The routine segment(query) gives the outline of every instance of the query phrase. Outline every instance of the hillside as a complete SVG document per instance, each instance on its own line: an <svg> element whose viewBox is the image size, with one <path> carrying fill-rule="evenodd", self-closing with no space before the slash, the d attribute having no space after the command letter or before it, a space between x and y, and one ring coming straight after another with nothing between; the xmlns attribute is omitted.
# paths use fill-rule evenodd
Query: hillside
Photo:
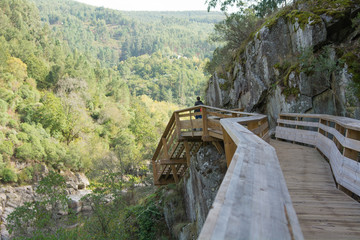
<svg viewBox="0 0 360 240"><path fill-rule="evenodd" d="M314 1L296 1L296 3L283 8L263 20L255 20L250 15L240 19L238 23L250 23L245 35L240 33L241 39L239 45L231 45L234 41L227 35L229 41L225 47L216 51L213 60L208 66L208 70L214 73L208 84L207 97L208 104L224 107L235 107L243 108L247 111L254 111L268 114L273 128L280 112L315 113L322 113L359 118L359 50L359 6L357 1L328 1L316 0ZM217 63L222 60L222 64Z"/></svg>
<svg viewBox="0 0 360 240"><path fill-rule="evenodd" d="M2 235L7 233L4 225L8 216L25 201L35 200L37 186L47 173L54 185L50 193L57 187L65 187L58 193L73 193L83 188L85 184L77 182L76 178L83 178L85 173L92 183L94 192L98 183L103 190L104 176L115 176L118 182L116 193L124 188L132 194L135 185L147 185L152 182L149 172L149 162L162 131L171 113L180 106L192 105L196 95L201 95L208 76L204 73L205 59L215 47L206 41L213 25L222 15L218 13L211 14L186 12L172 13L129 13L94 7L67 0L47 1L5 0L0 2L0 167L1 194L5 197L1 202ZM41 208L42 215L32 215L32 219L21 219L30 215L20 215L18 227L23 227L26 237L35 234L25 228L35 229L36 219L46 215L55 228L58 212L49 213L50 209ZM144 195L136 200L132 196L122 200L127 208L144 199ZM139 221L137 213L133 208L126 213L134 216L134 221ZM26 211L34 211L42 204L38 202ZM56 173L61 173L65 180L58 177ZM130 231L135 237L140 233ZM102 202L107 195L103 191ZM90 202L100 198L90 198ZM117 207L118 211L126 211ZM22 231L14 232L21 235ZM156 215L155 220L162 215Z"/></svg>
<svg viewBox="0 0 360 240"><path fill-rule="evenodd" d="M176 107L169 102L191 105L196 95L200 95L207 77L203 74L204 59L199 57L210 54L212 47L204 43L213 22L219 20L219 14L165 13L129 14L107 9L93 7L71 1L61 0L51 3L44 1L35 1L36 6L25 0L19 1L8 0L1 2L0 14L2 25L0 30L1 82L1 156L4 163L0 172L10 172L11 178L2 178L3 182L31 183L37 164L45 164L52 168L57 169L92 172L101 169L102 162L121 158L127 170L137 168L151 155L160 132L167 120L168 111ZM189 26L200 31L193 34L188 30ZM126 44L133 46L132 50L124 50ZM21 168L15 167L17 162L23 163ZM175 32L183 36L171 36ZM182 46L182 51L174 51ZM150 31L154 38L149 37Z"/></svg>
<svg viewBox="0 0 360 240"><path fill-rule="evenodd" d="M183 56L190 58L195 56L202 59L210 57L215 46L208 43L208 35L213 29L213 24L223 19L223 14L216 12L212 13L202 12L120 12L120 11L94 7L69 0L59 0L51 2L44 0L32 0L39 9L42 21L49 23L51 29L60 37L67 41L71 48L90 53L111 66L116 65L119 59L124 60L130 57L140 56L144 54L150 55L160 50L163 53L167 51L173 54Z"/></svg>

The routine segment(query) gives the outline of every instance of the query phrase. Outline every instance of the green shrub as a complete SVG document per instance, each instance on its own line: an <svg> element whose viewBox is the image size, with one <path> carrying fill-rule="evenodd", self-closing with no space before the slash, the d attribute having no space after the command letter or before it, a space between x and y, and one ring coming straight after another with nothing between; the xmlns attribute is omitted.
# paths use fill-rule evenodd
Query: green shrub
<svg viewBox="0 0 360 240"><path fill-rule="evenodd" d="M14 147L12 142L8 140L7 140L0 142L0 153L2 154L13 155Z"/></svg>
<svg viewBox="0 0 360 240"><path fill-rule="evenodd" d="M17 121L13 119L10 119L7 124L8 127L13 128L18 128L18 126L19 126Z"/></svg>
<svg viewBox="0 0 360 240"><path fill-rule="evenodd" d="M45 157L45 153L44 149L41 145L40 143L35 144L33 143L24 143L24 144L17 148L16 148L15 152L15 156L20 159L25 161L28 160L41 160Z"/></svg>
<svg viewBox="0 0 360 240"><path fill-rule="evenodd" d="M4 183L17 182L18 178L17 179L17 174L13 171L14 170L8 167L7 167L5 168L4 168L1 175L2 175L2 180Z"/></svg>
<svg viewBox="0 0 360 240"><path fill-rule="evenodd" d="M9 117L7 113L3 112L0 112L0 125L5 126L6 126L9 121Z"/></svg>
<svg viewBox="0 0 360 240"><path fill-rule="evenodd" d="M46 155L45 159L46 163L52 165L53 167L57 167L57 166L60 162L64 160L66 153L66 152L62 145L54 141L52 141L49 139L44 139L42 142Z"/></svg>
<svg viewBox="0 0 360 240"><path fill-rule="evenodd" d="M0 141L3 141L5 138L5 136L3 132L1 130L0 133Z"/></svg>
<svg viewBox="0 0 360 240"><path fill-rule="evenodd" d="M31 167L27 167L21 171L18 175L18 178L19 182L23 184L24 183L31 183L31 182L33 178L34 169Z"/></svg>
<svg viewBox="0 0 360 240"><path fill-rule="evenodd" d="M29 104L25 102L23 103L22 103L17 107L18 113L19 111L21 121L25 122L26 123L31 123L35 117L34 117L36 110L36 108L40 105L38 104Z"/></svg>
<svg viewBox="0 0 360 240"><path fill-rule="evenodd" d="M9 133L7 137L9 140L10 141L14 144L16 145L19 144L19 140L17 138L16 133L10 132L12 133Z"/></svg>
<svg viewBox="0 0 360 240"><path fill-rule="evenodd" d="M3 161L3 157L0 153L0 174L3 170L5 165Z"/></svg>
<svg viewBox="0 0 360 240"><path fill-rule="evenodd" d="M0 99L2 99L8 102L11 100L14 95L12 91L9 90L4 88L0 88Z"/></svg>
<svg viewBox="0 0 360 240"><path fill-rule="evenodd" d="M28 141L29 140L29 136L25 133L23 132L21 132L17 134L17 138L22 141Z"/></svg>
<svg viewBox="0 0 360 240"><path fill-rule="evenodd" d="M8 109L8 103L1 99L0 100L0 112L6 112Z"/></svg>
<svg viewBox="0 0 360 240"><path fill-rule="evenodd" d="M35 90L35 91L30 88L32 87L26 84L24 85L22 85L19 90L19 94L22 99L25 99L32 102L36 102L39 101L40 97L40 96L39 92Z"/></svg>

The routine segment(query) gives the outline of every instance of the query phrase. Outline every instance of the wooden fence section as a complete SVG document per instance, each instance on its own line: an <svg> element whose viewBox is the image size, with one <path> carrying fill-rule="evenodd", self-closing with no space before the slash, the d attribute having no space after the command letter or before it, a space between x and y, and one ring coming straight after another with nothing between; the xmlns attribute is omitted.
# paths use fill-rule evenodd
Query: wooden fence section
<svg viewBox="0 0 360 240"><path fill-rule="evenodd" d="M313 145L321 151L329 160L335 179L339 185L360 196L360 165L359 161L360 143L360 121L348 118L316 114L281 114L278 120L278 125L276 128L276 137L282 139Z"/></svg>
<svg viewBox="0 0 360 240"><path fill-rule="evenodd" d="M248 127L254 122L259 121L260 116L253 116L249 117L230 119L223 119L220 121L223 128L225 147L229 144L228 148L233 152L231 163L224 178L205 223L198 239L303 239L303 237L297 217L293 207L279 163L276 153L274 148L258 137L242 125L246 123Z"/></svg>
<svg viewBox="0 0 360 240"><path fill-rule="evenodd" d="M224 137L222 127L220 123L220 119L231 118L244 118L243 125L250 130L259 136L265 139L269 138L268 133L268 124L266 116L253 113L242 112L235 110L228 110L202 105L176 111L174 112L160 140L157 148L153 156L152 161L154 180L154 185L163 185L171 183L177 183L185 173L190 163L191 155L196 154L203 142L213 142L219 151L223 151L223 146L222 141L224 141L225 151L229 165L234 151L231 140L225 135ZM251 116L254 118L246 118Z"/></svg>

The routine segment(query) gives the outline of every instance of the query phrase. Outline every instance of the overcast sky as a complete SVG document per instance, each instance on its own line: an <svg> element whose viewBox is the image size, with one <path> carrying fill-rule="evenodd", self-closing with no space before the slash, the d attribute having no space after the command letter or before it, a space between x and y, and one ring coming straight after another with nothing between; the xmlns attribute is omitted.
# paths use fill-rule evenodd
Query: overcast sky
<svg viewBox="0 0 360 240"><path fill-rule="evenodd" d="M132 11L178 11L201 10L207 10L207 5L205 4L205 0L77 0L75 1L86 3L95 6L102 6L106 8L110 8L119 10Z"/></svg>

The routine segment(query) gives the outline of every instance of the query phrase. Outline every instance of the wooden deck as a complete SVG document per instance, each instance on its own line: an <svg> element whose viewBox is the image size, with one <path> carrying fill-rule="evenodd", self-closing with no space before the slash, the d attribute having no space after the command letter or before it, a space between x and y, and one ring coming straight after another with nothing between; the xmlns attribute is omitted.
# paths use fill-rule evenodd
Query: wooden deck
<svg viewBox="0 0 360 240"><path fill-rule="evenodd" d="M276 150L291 198L294 207L305 239L360 239L360 204L341 191L337 189L328 163L315 148L308 147L275 140L271 140L271 144Z"/></svg>
<svg viewBox="0 0 360 240"><path fill-rule="evenodd" d="M231 110L221 109L203 105L199 105L195 107L179 110L174 112L167 125L156 149L152 159L154 182L156 186L166 185L170 183L178 183L185 174L190 162L191 156L195 155L204 142L214 144L219 152L224 152L223 145L219 143L224 141L225 147L228 151L225 150L228 164L230 164L231 160L236 148L231 148L232 144L231 139L224 140L222 128L219 120L228 118L235 119L239 118L238 122L244 126L254 134L264 139L269 139L268 130L268 123L266 115L242 112L237 110Z"/></svg>

